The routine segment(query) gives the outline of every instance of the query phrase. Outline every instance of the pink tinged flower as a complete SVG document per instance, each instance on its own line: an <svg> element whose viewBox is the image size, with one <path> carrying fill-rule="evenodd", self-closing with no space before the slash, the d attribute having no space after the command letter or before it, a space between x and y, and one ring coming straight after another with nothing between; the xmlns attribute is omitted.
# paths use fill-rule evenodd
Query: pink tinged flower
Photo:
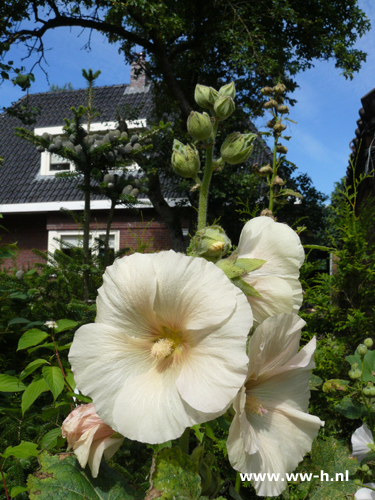
<svg viewBox="0 0 375 500"><path fill-rule="evenodd" d="M370 447L369 449L368 444L374 444L373 436L370 430L366 424L361 425L353 434L351 438L352 448L352 455L356 458L359 463L362 461L366 454L370 452Z"/></svg>
<svg viewBox="0 0 375 500"><path fill-rule="evenodd" d="M106 459L110 459L120 447L125 438L116 436L113 429L102 421L95 411L94 405L92 403L76 407L64 421L62 425L62 436L67 438L68 446L68 452L71 448L77 457L81 467L85 468L88 462L93 477L97 478L101 460L103 454Z"/></svg>
<svg viewBox="0 0 375 500"><path fill-rule="evenodd" d="M305 322L294 314L282 314L267 319L256 329L249 343L249 366L246 381L234 401L233 406L236 412L229 431L227 446L230 463L237 470L243 473L272 473L279 474L279 481L268 481L252 480L258 496L278 496L287 486L285 473L293 471L306 453L310 450L313 441L323 423L319 418L307 413L310 393L308 384L311 370L314 366L313 357L316 345L315 337L299 352L300 333Z"/></svg>
<svg viewBox="0 0 375 500"><path fill-rule="evenodd" d="M111 427L128 438L153 444L160 443L179 437L186 427L212 419L224 413L245 381L247 370L246 339L252 324L251 309L243 293L229 281L221 269L206 260L169 251L156 254L135 254L118 260L105 272L103 285L98 292L96 323L83 326L76 332L69 356L77 386L82 393L92 397L98 414Z"/></svg>
<svg viewBox="0 0 375 500"><path fill-rule="evenodd" d="M262 297L248 297L254 316L254 322L260 324L268 317L283 313L297 313L302 303L302 289L299 280L299 270L304 261L304 251L299 236L286 224L278 223L269 217L262 216L253 219L246 223L241 233L238 248L238 258L261 259L266 261L262 266L255 270L246 274L243 279L260 293Z"/></svg>

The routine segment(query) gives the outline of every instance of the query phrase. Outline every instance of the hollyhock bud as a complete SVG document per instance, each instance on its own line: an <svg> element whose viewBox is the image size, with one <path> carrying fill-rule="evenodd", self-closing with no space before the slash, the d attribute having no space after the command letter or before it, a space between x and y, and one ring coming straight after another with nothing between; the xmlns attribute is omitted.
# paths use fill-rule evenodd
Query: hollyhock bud
<svg viewBox="0 0 375 500"><path fill-rule="evenodd" d="M211 87L209 87L197 84L195 90L194 98L198 105L206 109L212 109L214 105L215 101L219 95L217 91Z"/></svg>
<svg viewBox="0 0 375 500"><path fill-rule="evenodd" d="M237 133L230 134L225 140L221 147L221 156L224 161L230 164L237 164L242 162L246 160L250 155L253 149L253 143L256 137L256 134L243 134L236 132Z"/></svg>
<svg viewBox="0 0 375 500"><path fill-rule="evenodd" d="M220 96L228 96L232 98L233 100L235 97L236 92L235 90L235 86L234 82L230 82L232 83L225 85L220 88L218 93L219 93Z"/></svg>
<svg viewBox="0 0 375 500"><path fill-rule="evenodd" d="M231 248L231 242L221 227L216 225L214 226L207 227L197 232L192 242L192 250L194 255L197 256L202 257L209 261L215 262L223 257Z"/></svg>
<svg viewBox="0 0 375 500"><path fill-rule="evenodd" d="M280 185L281 187L284 183L283 179L282 179L278 176L276 176L273 181L274 186L275 185Z"/></svg>
<svg viewBox="0 0 375 500"><path fill-rule="evenodd" d="M185 145L179 141L175 139L173 144L172 163L174 169L177 174L184 178L194 178L197 174L200 168L200 161L199 154L195 146Z"/></svg>
<svg viewBox="0 0 375 500"><path fill-rule="evenodd" d="M280 84L280 83L276 85L273 89L274 91L278 93L282 93L286 91L286 86L284 84Z"/></svg>
<svg viewBox="0 0 375 500"><path fill-rule="evenodd" d="M273 172L273 171L272 167L268 164L269 165L264 166L259 169L259 174L264 175L272 174Z"/></svg>
<svg viewBox="0 0 375 500"><path fill-rule="evenodd" d="M364 344L367 348L371 348L373 345L373 340L371 338L367 338L364 340Z"/></svg>
<svg viewBox="0 0 375 500"><path fill-rule="evenodd" d="M260 92L261 92L262 95L267 96L271 96L273 93L273 88L268 86L267 86L263 88L262 88Z"/></svg>
<svg viewBox="0 0 375 500"><path fill-rule="evenodd" d="M357 350L358 354L362 357L365 356L365 355L367 351L367 346L363 344L359 344L357 348Z"/></svg>
<svg viewBox="0 0 375 500"><path fill-rule="evenodd" d="M208 139L211 135L213 127L211 120L208 114L206 113L191 112L191 113L187 120L187 128L190 135L195 139L201 141Z"/></svg>
<svg viewBox="0 0 375 500"><path fill-rule="evenodd" d="M281 123L277 123L273 128L274 132L279 133L283 132L286 128L286 126L285 125Z"/></svg>
<svg viewBox="0 0 375 500"><path fill-rule="evenodd" d="M214 111L216 116L218 120L222 121L226 119L233 113L235 109L235 105L233 99L226 95L222 95L224 96L219 96L216 100L214 106Z"/></svg>
<svg viewBox="0 0 375 500"><path fill-rule="evenodd" d="M289 107L285 105L280 105L277 107L277 111L281 114L285 114L289 112Z"/></svg>
<svg viewBox="0 0 375 500"><path fill-rule="evenodd" d="M278 144L276 149L277 153L286 154L288 151L287 147L281 144Z"/></svg>
<svg viewBox="0 0 375 500"><path fill-rule="evenodd" d="M88 462L93 478L97 477L101 460L103 454L108 459L112 457L121 445L124 439L121 435L117 433L108 425L104 423L96 413L94 405L92 403L76 407L64 421L62 425L62 437L67 438L68 446L67 450L73 449L74 453L83 469Z"/></svg>
<svg viewBox="0 0 375 500"><path fill-rule="evenodd" d="M267 102L263 104L263 106L265 109L269 109L275 107L277 107L278 104L276 100L272 99Z"/></svg>

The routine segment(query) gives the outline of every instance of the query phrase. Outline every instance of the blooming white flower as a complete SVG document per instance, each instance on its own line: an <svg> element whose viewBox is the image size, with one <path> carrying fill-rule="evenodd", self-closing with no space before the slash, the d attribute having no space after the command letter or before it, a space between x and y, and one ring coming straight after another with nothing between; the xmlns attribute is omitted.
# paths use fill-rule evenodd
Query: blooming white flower
<svg viewBox="0 0 375 500"><path fill-rule="evenodd" d="M283 313L297 313L302 303L302 289L299 280L299 269L304 261L304 251L299 237L287 224L277 223L271 217L261 216L253 219L246 223L241 233L237 251L239 259L261 259L266 261L261 267L245 275L243 279L260 293L262 297L248 297L254 316L254 322L259 324L268 317Z"/></svg>
<svg viewBox="0 0 375 500"><path fill-rule="evenodd" d="M315 350L316 342L314 338L298 353L301 329L306 323L295 314L283 314L266 319L255 331L249 342L249 367L246 381L233 403L236 414L230 427L227 445L230 463L237 470L244 473L274 473L280 475L278 481L251 481L259 496L278 496L287 486L285 473L293 471L298 463L311 448L311 444L323 422L317 417L307 413L310 394L308 383L311 369L315 366L312 358Z"/></svg>
<svg viewBox="0 0 375 500"><path fill-rule="evenodd" d="M365 423L360 427L353 433L351 438L352 448L352 454L357 460L360 463L365 456L370 450L367 444L374 444L373 436L372 433Z"/></svg>
<svg viewBox="0 0 375 500"><path fill-rule="evenodd" d="M95 411L95 406L91 403L75 408L64 421L62 425L62 436L68 439L68 450L73 449L74 453L77 457L81 467L85 468L88 462L93 478L97 477L99 470L101 459L103 454L108 459L114 455L124 441L124 437L120 436L114 437L114 433L113 429L101 420Z"/></svg>
<svg viewBox="0 0 375 500"><path fill-rule="evenodd" d="M355 499L358 500L375 500L375 491L367 488L361 488L355 492ZM366 483L365 486L368 486L375 489L375 483Z"/></svg>
<svg viewBox="0 0 375 500"><path fill-rule="evenodd" d="M186 427L209 420L223 414L245 381L248 359L246 352L247 335L252 325L252 313L245 296L231 283L217 266L200 258L195 258L169 251L156 254L135 254L118 260L106 270L103 286L99 289L96 323L83 326L76 332L69 356L77 386L82 393L92 397L98 415L111 427L128 438L149 443L160 443L179 437Z"/></svg>
<svg viewBox="0 0 375 500"><path fill-rule="evenodd" d="M51 329L56 328L57 328L58 325L57 324L55 321L47 321L43 324L46 326Z"/></svg>

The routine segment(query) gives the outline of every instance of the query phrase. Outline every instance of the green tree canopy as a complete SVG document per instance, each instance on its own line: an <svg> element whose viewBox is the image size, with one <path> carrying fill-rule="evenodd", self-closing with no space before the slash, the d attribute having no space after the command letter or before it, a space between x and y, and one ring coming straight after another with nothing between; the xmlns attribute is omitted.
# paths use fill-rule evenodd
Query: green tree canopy
<svg viewBox="0 0 375 500"><path fill-rule="evenodd" d="M354 48L355 41L370 28L368 19L358 6L357 0L308 0L301 2L291 2L287 0L250 1L232 0L192 0L188 2L181 0L4 0L0 6L0 50L3 57L12 45L19 43L27 44L30 52L36 51L43 56L43 36L47 31L64 26L77 26L102 32L111 42L118 42L127 62L134 62L136 46L140 46L149 54L144 68L158 87L159 105L166 106L166 98L173 101L185 119L192 109L194 88L197 83L216 87L218 80L236 80L239 97L238 103L254 111L261 112L257 100L260 88L281 78L291 92L296 86L294 78L297 73L310 67L316 59L335 59L337 67L343 70L344 76L351 78L365 59L365 53ZM13 65L3 63L3 79L8 77Z"/></svg>

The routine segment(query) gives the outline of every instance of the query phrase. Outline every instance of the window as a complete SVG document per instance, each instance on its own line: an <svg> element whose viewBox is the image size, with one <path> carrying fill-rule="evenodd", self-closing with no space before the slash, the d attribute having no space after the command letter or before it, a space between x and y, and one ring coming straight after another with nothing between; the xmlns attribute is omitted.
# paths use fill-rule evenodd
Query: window
<svg viewBox="0 0 375 500"><path fill-rule="evenodd" d="M72 254L71 246L78 247L83 247L83 235L82 231L74 230L61 230L59 231L48 231L48 251L53 254L57 249L62 250L65 254L70 255ZM90 238L89 245L90 247L96 255L100 255L103 251L97 243L97 240L104 240L106 231L104 230L92 230L90 233ZM118 251L120 247L120 230L111 230L109 238L109 247L112 252ZM67 242L67 246L63 245Z"/></svg>
<svg viewBox="0 0 375 500"><path fill-rule="evenodd" d="M55 154L47 152L41 152L41 175L46 176L54 176L56 173L74 171L75 168L72 162ZM107 122L93 123L90 126L90 133L105 133L110 130L114 130L118 126L118 122L112 121ZM33 133L40 136L46 133L56 137L60 135L63 140L67 140L64 136L64 131L62 126L51 127L35 128ZM146 128L147 123L146 119L139 119L141 120L125 121L129 130L134 129L134 133L137 130ZM135 162L128 170L138 171L139 167ZM87 126L83 125L84 129Z"/></svg>

